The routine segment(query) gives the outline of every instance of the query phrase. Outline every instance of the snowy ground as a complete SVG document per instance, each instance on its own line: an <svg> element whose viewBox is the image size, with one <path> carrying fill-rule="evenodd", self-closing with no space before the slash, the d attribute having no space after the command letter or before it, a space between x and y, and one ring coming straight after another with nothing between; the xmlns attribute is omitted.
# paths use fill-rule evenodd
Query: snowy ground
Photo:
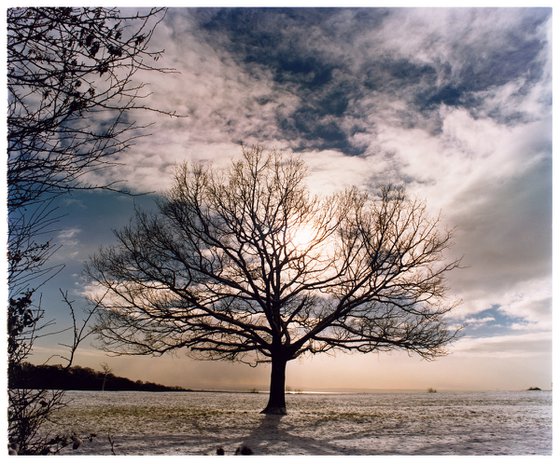
<svg viewBox="0 0 560 464"><path fill-rule="evenodd" d="M286 455L550 455L552 451L552 392L430 393L319 394L288 394L288 415L283 417L265 416L258 414L268 400L265 394L233 393L68 392L67 398L72 400L55 430L72 430L83 436L92 433L97 435L91 442L87 441L76 451L69 450L64 453L87 455L112 454L108 434L113 438L115 454L122 455L215 455L219 445L230 455L242 444L249 446L255 454Z"/></svg>

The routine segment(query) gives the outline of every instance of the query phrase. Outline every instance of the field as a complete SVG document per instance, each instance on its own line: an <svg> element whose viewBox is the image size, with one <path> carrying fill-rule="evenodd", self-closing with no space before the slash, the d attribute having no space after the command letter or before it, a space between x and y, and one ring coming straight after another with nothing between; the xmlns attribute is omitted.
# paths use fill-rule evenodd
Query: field
<svg viewBox="0 0 560 464"><path fill-rule="evenodd" d="M259 414L267 399L266 394L197 392L179 393L98 392L68 392L69 406L58 418L59 423L54 430L74 431L81 436L96 433L92 441L86 440L78 450L64 452L85 455L111 454L110 435L117 455L214 455L220 446L230 455L242 444L249 446L255 454L274 455L550 455L552 451L552 392L475 392L336 394L288 394L288 416L272 417Z"/></svg>

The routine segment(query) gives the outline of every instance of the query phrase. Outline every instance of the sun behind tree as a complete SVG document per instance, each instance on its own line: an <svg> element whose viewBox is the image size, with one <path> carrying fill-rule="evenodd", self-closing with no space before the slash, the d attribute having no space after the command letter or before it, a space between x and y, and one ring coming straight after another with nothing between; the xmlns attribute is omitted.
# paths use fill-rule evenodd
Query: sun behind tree
<svg viewBox="0 0 560 464"><path fill-rule="evenodd" d="M458 265L458 261L444 262L443 253L449 245L450 233L439 231L438 222L426 217L424 204L407 199L401 188L382 187L376 195L352 189L324 199L309 194L304 185L306 170L301 159L256 147L243 149L242 157L223 173L201 164L179 166L173 188L160 203L158 214L136 213L135 223L117 232L118 245L100 251L88 264L88 273L108 294L99 304L101 308L98 330L106 350L123 354L159 354L183 348L193 357L235 360L253 364L271 362L270 396L264 414L285 414L285 364L305 353L313 354L337 349L367 352L403 349L429 359L446 353L444 347L457 333L448 329L444 316L455 306L445 298L444 275Z"/></svg>
<svg viewBox="0 0 560 464"><path fill-rule="evenodd" d="M311 225L305 225L305 224L294 230L292 236L291 241L293 245L296 249L305 249L311 245L314 240L315 236L315 232Z"/></svg>

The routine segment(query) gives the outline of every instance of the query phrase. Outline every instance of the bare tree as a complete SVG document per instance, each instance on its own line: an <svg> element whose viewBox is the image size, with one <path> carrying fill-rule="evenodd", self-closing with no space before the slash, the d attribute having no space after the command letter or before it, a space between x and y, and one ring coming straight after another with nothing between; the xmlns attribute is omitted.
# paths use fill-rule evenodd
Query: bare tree
<svg viewBox="0 0 560 464"><path fill-rule="evenodd" d="M9 303L8 324L8 435L11 454L35 455L40 454L55 454L73 442L69 434L60 434L50 437L43 432L43 427L53 420L53 415L65 407L64 390L22 388L17 385L25 383L25 363L39 337L53 334L43 332L53 325L54 321L44 321L44 311L39 304L33 304L30 291L17 299L11 298ZM80 323L76 317L76 313L66 293L61 292L64 301L71 309L73 340L71 345L63 344L68 350L68 355L59 355L66 363L65 370L70 368L79 345L83 340L91 334L90 320L97 309L92 307ZM57 333L65 332L67 328Z"/></svg>
<svg viewBox="0 0 560 464"><path fill-rule="evenodd" d="M116 155L131 146L144 133L147 126L135 123L135 112L146 110L162 112L146 106L143 101L150 94L137 74L142 71L172 72L156 65L163 51L152 49L149 44L155 29L164 16L166 10L157 8L137 12L100 8L25 8L7 9L8 153L7 165L8 199L8 274L9 294L8 317L8 357L10 376L29 355L40 332L52 323L42 321L45 314L39 292L40 287L62 269L63 265L53 265L48 261L60 248L51 238L60 216L54 201L58 196L71 190L100 188L115 189L113 184L97 184L91 178L95 172L117 162ZM40 427L62 404L62 391L47 399L44 392L9 389L9 437L19 453L32 454L51 449L39 432ZM67 360L69 367L77 346L89 333L88 323L92 312L87 312L83 325L79 324L67 295L63 294L65 302L70 306L73 323L74 337Z"/></svg>
<svg viewBox="0 0 560 464"><path fill-rule="evenodd" d="M98 329L105 349L119 354L159 354L186 347L195 358L237 360L253 364L271 361L270 397L264 413L285 414L285 370L287 362L307 353L312 354L336 350L367 352L403 349L429 359L445 353L444 347L457 333L447 327L445 316L454 306L445 299L444 275L459 265L457 261L446 262L443 255L450 243L450 233L439 231L438 220L428 219L424 204L408 199L401 188L384 187L375 195L353 189L325 199L310 195L305 186L306 168L301 160L255 147L243 150L243 157L223 173L201 165L183 165L178 169L174 185L153 216L138 211L133 224L117 232L118 245L100 250L87 266L88 273L108 296L96 303L102 308Z"/></svg>
<svg viewBox="0 0 560 464"><path fill-rule="evenodd" d="M107 378L108 376L113 374L113 372L109 365L106 363L102 363L101 365L102 371L104 375L102 384L101 391L105 391L105 389Z"/></svg>

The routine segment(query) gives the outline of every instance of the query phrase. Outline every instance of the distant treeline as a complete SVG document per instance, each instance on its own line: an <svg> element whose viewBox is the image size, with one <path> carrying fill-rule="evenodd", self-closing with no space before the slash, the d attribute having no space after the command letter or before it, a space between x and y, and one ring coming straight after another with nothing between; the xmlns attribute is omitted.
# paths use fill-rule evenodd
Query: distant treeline
<svg viewBox="0 0 560 464"><path fill-rule="evenodd" d="M21 365L12 367L9 371L9 388L72 390L108 390L112 391L125 390L148 391L189 391L180 387L170 387L150 382L134 381L127 378L115 376L111 373L100 372L90 368L85 368L80 366L65 368L59 365L34 365L26 362Z"/></svg>

